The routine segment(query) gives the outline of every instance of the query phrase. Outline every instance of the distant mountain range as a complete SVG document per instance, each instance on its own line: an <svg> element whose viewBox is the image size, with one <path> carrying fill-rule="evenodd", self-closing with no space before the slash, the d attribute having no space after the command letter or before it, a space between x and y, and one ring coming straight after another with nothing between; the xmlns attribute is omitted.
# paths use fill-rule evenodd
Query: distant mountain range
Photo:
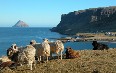
<svg viewBox="0 0 116 73"><path fill-rule="evenodd" d="M90 8L88 9L82 10L71 12L67 14L62 14L60 23L55 27L51 29L51 31L58 32L62 34L75 34L79 32L116 32L116 6L111 6L109 7Z"/></svg>
<svg viewBox="0 0 116 73"><path fill-rule="evenodd" d="M24 22L20 20L13 26L11 27L29 27L29 25Z"/></svg>

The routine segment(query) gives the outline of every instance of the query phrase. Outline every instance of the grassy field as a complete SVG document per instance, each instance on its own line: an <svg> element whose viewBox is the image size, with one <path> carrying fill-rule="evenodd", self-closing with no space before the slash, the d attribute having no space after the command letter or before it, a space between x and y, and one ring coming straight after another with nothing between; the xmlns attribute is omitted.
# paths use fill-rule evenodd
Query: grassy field
<svg viewBox="0 0 116 73"><path fill-rule="evenodd" d="M48 61L50 62L44 63L38 63L36 67L37 68L31 71L29 69L27 66L23 66L23 67L18 66L18 68L16 69L12 69L12 70L8 68L6 68L1 71L0 72L1 73L116 73L116 49L110 49L108 50L101 50L103 51L99 50L78 50L79 54L80 54L80 58L72 59L68 59L58 60L59 59L52 60Z"/></svg>

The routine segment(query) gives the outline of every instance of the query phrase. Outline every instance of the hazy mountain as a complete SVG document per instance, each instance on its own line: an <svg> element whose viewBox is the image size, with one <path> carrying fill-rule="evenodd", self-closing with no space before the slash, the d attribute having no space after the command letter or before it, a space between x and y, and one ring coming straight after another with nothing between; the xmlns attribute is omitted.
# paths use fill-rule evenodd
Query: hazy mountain
<svg viewBox="0 0 116 73"><path fill-rule="evenodd" d="M24 22L20 20L13 26L11 27L29 27L29 25Z"/></svg>

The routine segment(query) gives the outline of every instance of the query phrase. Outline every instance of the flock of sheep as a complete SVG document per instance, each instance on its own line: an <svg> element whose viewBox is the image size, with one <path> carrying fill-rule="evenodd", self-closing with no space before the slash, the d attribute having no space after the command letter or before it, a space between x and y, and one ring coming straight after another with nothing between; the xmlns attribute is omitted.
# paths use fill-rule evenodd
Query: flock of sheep
<svg viewBox="0 0 116 73"><path fill-rule="evenodd" d="M11 66L13 65L17 67L17 64L23 65L25 62L30 68L30 70L34 69L31 67L36 67L35 64L36 64L36 60L39 61L45 61L47 58L47 62L52 56L52 53L56 53L58 56L59 59L59 52L61 55L61 60L62 58L62 52L64 51L64 47L63 43L59 40L57 40L54 42L49 42L48 39L44 39L42 43L36 43L36 41L34 40L31 41L30 44L25 47L17 47L16 44L12 44L12 45L7 51L7 56L2 57L1 59L2 63L0 65L1 69L5 68L7 66Z"/></svg>
<svg viewBox="0 0 116 73"><path fill-rule="evenodd" d="M7 51L7 56L5 56L1 58L0 59L1 62L0 67L2 69L6 67L15 66L16 68L18 64L22 66L22 65L27 64L30 68L30 70L34 69L31 67L35 67L36 69L36 64L39 60L39 62L44 62L45 60L49 61L47 60L52 59L52 54L55 53L57 54L59 60L59 54L60 52L60 57L62 61L62 52L64 51L64 47L63 43L59 40L57 40L54 42L49 42L48 39L43 39L43 42L41 43L36 43L36 41L35 40L31 40L29 45L28 45L25 47L17 47L16 44L12 44L12 45ZM80 57L79 53L71 48L72 47L67 47L66 50L65 54L66 53L65 57L66 55L66 59L71 59ZM96 42L98 41L93 41L92 46L93 44L93 50L104 50L104 49L108 50L110 48L107 45Z"/></svg>

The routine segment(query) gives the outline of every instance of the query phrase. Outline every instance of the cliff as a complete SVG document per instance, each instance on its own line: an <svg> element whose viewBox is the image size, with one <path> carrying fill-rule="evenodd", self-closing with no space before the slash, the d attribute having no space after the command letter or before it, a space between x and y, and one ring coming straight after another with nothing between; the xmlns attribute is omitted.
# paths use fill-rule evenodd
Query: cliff
<svg viewBox="0 0 116 73"><path fill-rule="evenodd" d="M62 14L60 23L55 27L51 29L51 31L60 32L58 33L65 34L75 34L79 32L109 32L116 31L116 6L111 6L109 7L105 7L95 8L85 9L87 10L82 10L71 12L67 14Z"/></svg>
<svg viewBox="0 0 116 73"><path fill-rule="evenodd" d="M29 27L28 24L27 24L24 22L20 20L13 26L11 27Z"/></svg>

